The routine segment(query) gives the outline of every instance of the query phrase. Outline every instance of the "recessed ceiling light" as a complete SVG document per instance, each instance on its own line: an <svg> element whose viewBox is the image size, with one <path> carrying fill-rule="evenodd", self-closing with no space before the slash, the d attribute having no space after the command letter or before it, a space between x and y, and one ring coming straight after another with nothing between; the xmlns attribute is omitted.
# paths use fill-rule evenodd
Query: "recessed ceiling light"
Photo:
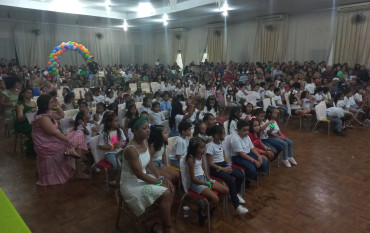
<svg viewBox="0 0 370 233"><path fill-rule="evenodd" d="M127 31L128 29L128 25L126 19L124 19L123 28L124 31Z"/></svg>
<svg viewBox="0 0 370 233"><path fill-rule="evenodd" d="M143 2L139 3L137 10L137 13L139 17L145 17L152 16L154 14L155 10L150 2Z"/></svg>
<svg viewBox="0 0 370 233"><path fill-rule="evenodd" d="M223 16L227 17L228 15L228 11L223 11L222 14Z"/></svg>

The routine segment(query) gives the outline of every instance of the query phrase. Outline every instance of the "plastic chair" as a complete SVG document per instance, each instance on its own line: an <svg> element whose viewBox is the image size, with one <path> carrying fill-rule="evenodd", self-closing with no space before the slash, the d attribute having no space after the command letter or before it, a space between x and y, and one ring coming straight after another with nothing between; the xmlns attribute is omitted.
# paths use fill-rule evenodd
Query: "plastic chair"
<svg viewBox="0 0 370 233"><path fill-rule="evenodd" d="M265 98L263 101L263 109L265 112L267 108L269 105L273 105L272 104L271 98Z"/></svg>
<svg viewBox="0 0 370 233"><path fill-rule="evenodd" d="M141 90L146 93L150 93L151 92L150 88L150 84L146 82L142 82L144 83L141 83Z"/></svg>
<svg viewBox="0 0 370 233"><path fill-rule="evenodd" d="M165 120L161 122L160 125L164 126L165 130L166 128L167 133L171 133L169 132L171 131L169 125L169 120Z"/></svg>
<svg viewBox="0 0 370 233"><path fill-rule="evenodd" d="M123 119L126 111L126 110L127 109L123 108L119 110L118 111L118 119L120 123Z"/></svg>
<svg viewBox="0 0 370 233"><path fill-rule="evenodd" d="M288 109L288 116L285 127L286 129L289 121L289 119L294 118L299 119L300 121L300 132L302 129L302 118L300 116L294 115L291 114L291 106L289 100L289 93L285 93L285 95L286 105Z"/></svg>
<svg viewBox="0 0 370 233"><path fill-rule="evenodd" d="M67 117L60 119L60 128L63 134L65 134L73 130L74 126L74 122L72 118L68 117Z"/></svg>
<svg viewBox="0 0 370 233"><path fill-rule="evenodd" d="M328 136L330 135L330 131L331 127L330 126L331 122L328 118L327 120L326 109L327 109L325 101L321 101L317 106L316 104L315 109L317 121L313 129L314 132L317 126L320 122L324 122L328 123Z"/></svg>
<svg viewBox="0 0 370 233"><path fill-rule="evenodd" d="M91 166L90 171L90 183L92 183L92 172L95 167L99 167L103 169L104 169L106 177L106 188L107 192L109 191L109 187L108 170L112 168L112 166L109 162L104 159L104 151L103 151L98 148L99 138L100 137L99 135L91 138L90 143L91 150L94 160L94 164Z"/></svg>
<svg viewBox="0 0 370 233"><path fill-rule="evenodd" d="M228 119L227 121L224 122L223 127L224 125L225 134L228 135L229 135L228 127L229 123Z"/></svg>
<svg viewBox="0 0 370 233"><path fill-rule="evenodd" d="M163 114L166 120L167 119L169 118L169 111L162 111Z"/></svg>
<svg viewBox="0 0 370 233"><path fill-rule="evenodd" d="M131 90L131 92L136 92L137 88L137 83L129 83L129 86Z"/></svg>
<svg viewBox="0 0 370 233"><path fill-rule="evenodd" d="M78 109L70 109L72 110L68 110L64 111L64 117L68 117L71 118L77 114L78 113Z"/></svg>
<svg viewBox="0 0 370 233"><path fill-rule="evenodd" d="M154 94L157 90L158 92L158 87L159 83L157 82L151 82L150 85L152 91Z"/></svg>
<svg viewBox="0 0 370 233"><path fill-rule="evenodd" d="M176 171L179 171L179 169L173 166L171 166L169 162L170 162L169 159L169 154L171 151L173 147L174 143L179 136L174 136L176 137L172 137L168 138L168 142L167 140L168 143L166 147L166 152L167 164L170 165L171 168Z"/></svg>

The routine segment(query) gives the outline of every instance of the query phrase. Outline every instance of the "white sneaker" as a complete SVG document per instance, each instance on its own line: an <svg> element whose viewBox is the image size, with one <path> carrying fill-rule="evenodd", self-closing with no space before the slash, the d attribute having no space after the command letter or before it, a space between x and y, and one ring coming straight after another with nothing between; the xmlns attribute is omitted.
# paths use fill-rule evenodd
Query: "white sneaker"
<svg viewBox="0 0 370 233"><path fill-rule="evenodd" d="M298 165L294 158L293 157L289 157L288 160L290 163L291 164L297 166Z"/></svg>
<svg viewBox="0 0 370 233"><path fill-rule="evenodd" d="M284 160L283 158L282 163L287 167L291 167L291 165L288 160Z"/></svg>
<svg viewBox="0 0 370 233"><path fill-rule="evenodd" d="M240 194L237 194L238 199L240 204L245 204L245 201Z"/></svg>
<svg viewBox="0 0 370 233"><path fill-rule="evenodd" d="M240 215L248 213L248 209L244 207L241 205L239 205L236 209L236 213Z"/></svg>

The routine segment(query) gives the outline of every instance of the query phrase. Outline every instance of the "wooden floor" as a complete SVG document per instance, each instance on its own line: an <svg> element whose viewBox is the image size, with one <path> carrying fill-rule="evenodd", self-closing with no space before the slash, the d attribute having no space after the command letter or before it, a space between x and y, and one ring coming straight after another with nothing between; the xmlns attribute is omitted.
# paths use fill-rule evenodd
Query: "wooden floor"
<svg viewBox="0 0 370 233"><path fill-rule="evenodd" d="M263 177L262 186L256 187L254 183L248 188L245 198L247 207L251 212L244 216L236 216L229 201L229 211L224 217L220 207L212 220L212 232L216 233L259 232L336 232L370 232L370 128L356 128L347 132L347 137L344 138L332 135L328 138L325 125L318 134L308 131L299 131L293 124L287 131L289 137L294 140L295 148L295 157L299 165L291 168L279 167L274 162L270 176ZM33 233L95 233L136 232L136 225L123 215L121 223L121 230L115 229L115 219L117 211L117 206L113 189L108 194L105 190L103 173L94 175L93 184L83 181L73 180L63 185L48 187L36 187L35 166L35 160L13 152L13 140L0 135L0 185ZM195 201L189 201L190 208L190 217L186 219L181 218L173 227L178 232L207 232L207 227L198 227ZM152 224L160 220L154 213L144 224L144 232L149 232ZM179 201L179 196L177 196L172 210L174 217Z"/></svg>

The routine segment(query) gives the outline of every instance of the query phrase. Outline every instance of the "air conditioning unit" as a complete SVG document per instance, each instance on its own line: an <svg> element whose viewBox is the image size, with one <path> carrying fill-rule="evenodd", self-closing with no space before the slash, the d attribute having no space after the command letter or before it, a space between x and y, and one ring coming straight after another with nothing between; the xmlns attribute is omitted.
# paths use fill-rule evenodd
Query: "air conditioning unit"
<svg viewBox="0 0 370 233"><path fill-rule="evenodd" d="M338 7L338 12L341 13L347 13L352 12L365 11L370 10L370 3L368 2L363 3L353 4L345 5Z"/></svg>
<svg viewBox="0 0 370 233"><path fill-rule="evenodd" d="M286 14L275 14L277 15L272 15L257 17L257 21L262 22L267 22L278 21L287 19L288 15Z"/></svg>

